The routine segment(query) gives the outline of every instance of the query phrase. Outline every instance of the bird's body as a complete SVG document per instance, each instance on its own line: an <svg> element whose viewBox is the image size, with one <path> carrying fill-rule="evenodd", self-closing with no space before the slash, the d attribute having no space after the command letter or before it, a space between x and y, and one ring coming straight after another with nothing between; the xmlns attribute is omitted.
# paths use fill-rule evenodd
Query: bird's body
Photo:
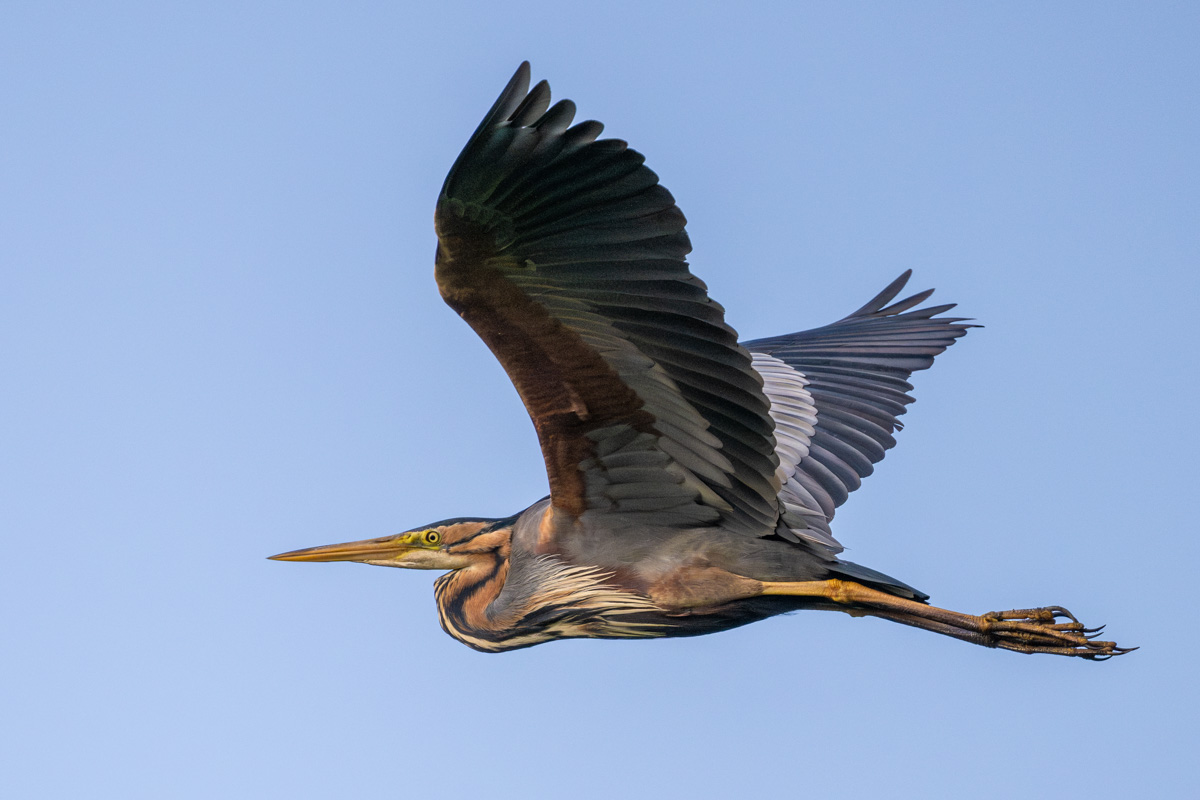
<svg viewBox="0 0 1200 800"><path fill-rule="evenodd" d="M476 649L491 651L507 650L561 638L643 638L713 633L796 608L799 604L744 596L738 591L745 580L732 570L776 580L803 579L815 580L832 573L800 548L778 540L715 535L708 529L637 529L626 532L634 541L628 545L614 544L613 530L585 518L564 522L569 529L556 532L551 549L543 546L543 525L558 516L547 499L538 502L512 520L462 522L452 535L470 536L476 548L485 543L494 548L472 569L453 570L438 580L436 590L440 619L447 632ZM526 609L536 610L530 619L521 612Z"/></svg>
<svg viewBox="0 0 1200 800"><path fill-rule="evenodd" d="M551 495L507 519L450 519L391 536L282 554L280 560L349 560L386 566L447 570L435 590L442 627L479 651L502 651L562 638L642 638L707 634L797 609L832 609L886 618L989 646L1103 658L1123 651L1110 642L1098 642L1068 613L1057 607L972 616L928 606L926 595L891 577L842 559L829 525L835 511L892 445L912 389L906 380L973 327L960 318L941 316L953 306L920 307L931 291L895 301L909 276L905 273L859 310L823 328L742 344L683 257L690 251L682 214L640 156L618 140L598 140L599 122L572 123L575 106L566 100L552 106L545 81L530 91L527 63L518 71L451 169L438 202L436 278L442 296L476 331L505 367L532 418L546 463Z"/></svg>

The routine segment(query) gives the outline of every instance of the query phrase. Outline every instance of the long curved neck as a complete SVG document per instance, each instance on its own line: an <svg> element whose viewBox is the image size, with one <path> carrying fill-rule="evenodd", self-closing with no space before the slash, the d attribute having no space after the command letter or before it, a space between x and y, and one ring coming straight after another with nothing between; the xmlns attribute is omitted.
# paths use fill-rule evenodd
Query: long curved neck
<svg viewBox="0 0 1200 800"><path fill-rule="evenodd" d="M489 614L489 607L503 589L509 570L508 559L496 551L478 556L471 565L448 573L438 578L435 584L435 594L440 622L447 633L477 649L493 650L487 645L503 637L503 631L497 627Z"/></svg>
<svg viewBox="0 0 1200 800"><path fill-rule="evenodd" d="M642 638L662 635L661 625L655 618L660 610L649 599L607 583L611 575L591 567L574 567L553 556L518 556L517 563L499 552L438 579L435 586L440 622L447 633L476 650L492 653L516 649L555 639L581 637L620 638Z"/></svg>
<svg viewBox="0 0 1200 800"><path fill-rule="evenodd" d="M470 559L468 564L442 576L435 582L435 593L441 625L450 635L477 650L495 652L531 645L552 637L535 637L536 641L527 641L529 631L521 625L520 608L512 609L513 587L507 587L513 570L514 534L517 517L503 520L467 536L449 549L452 554Z"/></svg>

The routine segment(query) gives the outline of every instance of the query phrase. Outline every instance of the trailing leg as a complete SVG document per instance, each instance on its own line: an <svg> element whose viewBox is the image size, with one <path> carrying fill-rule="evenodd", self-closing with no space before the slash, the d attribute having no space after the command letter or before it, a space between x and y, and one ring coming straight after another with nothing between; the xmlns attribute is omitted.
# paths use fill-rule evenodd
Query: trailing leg
<svg viewBox="0 0 1200 800"><path fill-rule="evenodd" d="M802 582L761 582L761 596L793 596L823 598L846 607L847 611L861 610L865 613L989 647L996 647L1024 653L1045 653L1103 660L1137 648L1120 648L1113 642L1095 640L1103 628L1086 628L1069 611L1059 606L988 613L978 616L951 611L891 595L855 582L838 580Z"/></svg>

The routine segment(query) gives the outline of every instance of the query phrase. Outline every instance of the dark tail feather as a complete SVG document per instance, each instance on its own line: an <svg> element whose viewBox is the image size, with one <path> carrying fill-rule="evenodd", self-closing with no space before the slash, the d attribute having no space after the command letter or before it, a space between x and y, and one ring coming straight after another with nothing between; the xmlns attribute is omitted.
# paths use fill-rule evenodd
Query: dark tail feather
<svg viewBox="0 0 1200 800"><path fill-rule="evenodd" d="M897 579L876 570L851 562L840 560L828 567L835 574L897 596L922 602L929 600L929 595L914 588Z"/></svg>

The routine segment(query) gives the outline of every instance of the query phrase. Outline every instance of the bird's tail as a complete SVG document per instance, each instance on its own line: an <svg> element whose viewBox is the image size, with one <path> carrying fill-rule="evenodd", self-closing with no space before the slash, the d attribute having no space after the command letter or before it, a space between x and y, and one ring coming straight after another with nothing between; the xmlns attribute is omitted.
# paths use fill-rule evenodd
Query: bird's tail
<svg viewBox="0 0 1200 800"><path fill-rule="evenodd" d="M846 578L896 596L923 602L929 600L929 595L897 579L879 571L851 562L839 559L829 566L830 571L840 577Z"/></svg>

